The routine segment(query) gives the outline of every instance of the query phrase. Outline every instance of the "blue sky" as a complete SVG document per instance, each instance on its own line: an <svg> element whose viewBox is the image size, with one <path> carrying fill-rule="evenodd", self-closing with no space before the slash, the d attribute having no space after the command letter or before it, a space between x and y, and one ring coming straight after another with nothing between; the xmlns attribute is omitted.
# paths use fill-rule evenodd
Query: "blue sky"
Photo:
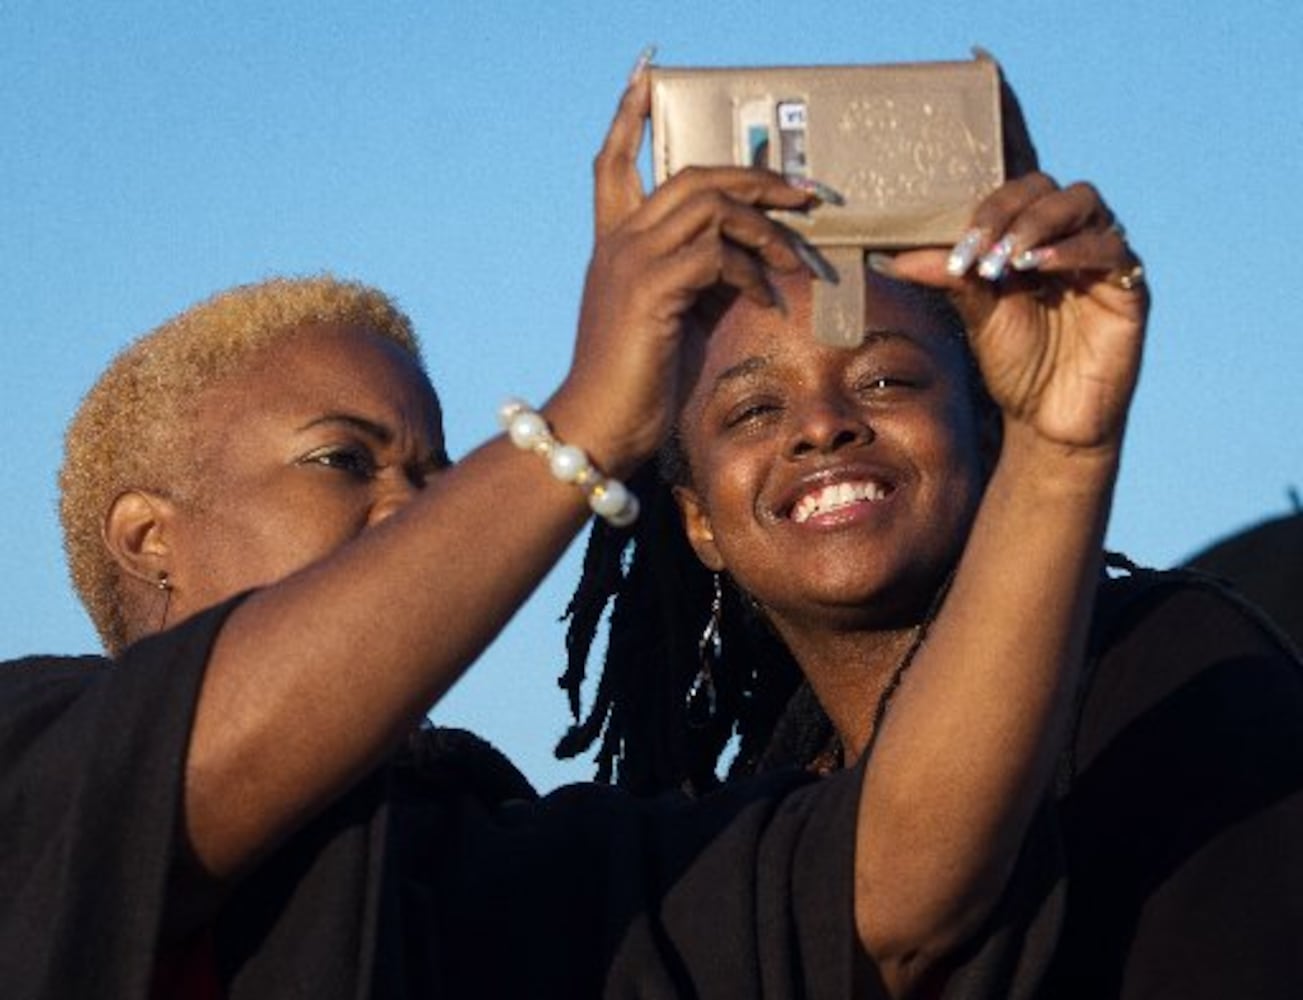
<svg viewBox="0 0 1303 1000"><path fill-rule="evenodd" d="M509 393L542 401L565 371L590 237L590 163L630 65L644 44L657 42L664 65L843 63L963 58L974 43L994 51L1020 92L1046 168L1064 182L1086 177L1100 186L1145 260L1156 298L1149 348L1109 537L1139 561L1167 565L1232 530L1289 509L1288 488L1303 487L1303 286L1298 277L1303 237L1303 7L1297 0L943 4L938 2L774 3L316 3L0 2L0 257L7 308L1 320L0 419L7 446L0 470L0 544L10 591L0 606L0 656L95 650L95 636L66 584L54 507L62 428L96 373L132 337L219 288L279 273L332 272L378 285L397 297L421 330L456 454L493 432L496 404ZM586 775L588 767L552 763L549 749L566 720L554 679L562 664L560 616L578 567L573 552L472 673L436 710L435 719L476 729L503 747L542 786ZM502 498L503 516L529 498Z"/></svg>

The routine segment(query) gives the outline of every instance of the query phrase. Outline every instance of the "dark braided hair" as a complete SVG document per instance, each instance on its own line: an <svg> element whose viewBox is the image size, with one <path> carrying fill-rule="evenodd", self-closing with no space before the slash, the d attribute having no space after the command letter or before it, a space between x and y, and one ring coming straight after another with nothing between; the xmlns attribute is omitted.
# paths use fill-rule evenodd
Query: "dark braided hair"
<svg viewBox="0 0 1303 1000"><path fill-rule="evenodd" d="M725 637L720 660L715 665L716 711L703 725L691 725L685 707L686 694L700 667L697 642L709 614L713 582L688 543L670 487L652 462L630 481L643 503L635 529L617 529L595 520L588 541L581 580L567 610L568 667L559 684L567 691L576 721L557 746L558 757L574 757L597 744L597 781L613 781L641 795L676 787L701 792L717 784L716 762L735 731L742 743L732 774L748 771L747 760L754 762L802 675L790 655L736 588L726 583L722 592L722 628ZM606 658L590 711L581 717L579 695L591 649L607 604L612 605Z"/></svg>
<svg viewBox="0 0 1303 1000"><path fill-rule="evenodd" d="M737 752L726 775L729 779L784 766L811 767L836 739L833 726L792 657L751 600L724 575L722 591L722 653L712 672L716 693L716 710L703 726L691 724L684 700L701 666L697 645L710 613L713 580L688 543L672 489L693 481L684 449L676 433L655 461L647 464L629 482L642 502L642 513L633 528L620 529L595 519L588 540L580 581L567 609L567 668L560 680L575 721L556 748L557 757L574 757L596 747L596 780L615 783L638 794L652 794L672 787L700 793L720 783L716 767L730 740L737 739ZM591 652L608 605L610 616L605 660L587 716L581 712L581 693ZM917 286L904 286L920 305L962 338L963 326L945 297ZM970 370L970 385L978 412L995 413L974 365Z"/></svg>

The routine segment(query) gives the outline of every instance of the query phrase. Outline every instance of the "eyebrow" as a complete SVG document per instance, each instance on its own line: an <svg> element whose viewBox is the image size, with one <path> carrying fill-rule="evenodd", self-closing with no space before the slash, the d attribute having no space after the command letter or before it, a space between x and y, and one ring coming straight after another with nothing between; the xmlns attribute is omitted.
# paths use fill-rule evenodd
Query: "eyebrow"
<svg viewBox="0 0 1303 1000"><path fill-rule="evenodd" d="M771 357L764 355L758 355L749 357L722 370L715 377L712 383L710 395L714 395L727 383L752 376L766 369L772 361Z"/></svg>
<svg viewBox="0 0 1303 1000"><path fill-rule="evenodd" d="M326 424L342 424L368 435L383 444L389 444L394 438L394 432L388 427L358 415L345 412L329 412L313 419L297 429L300 433Z"/></svg>
<svg viewBox="0 0 1303 1000"><path fill-rule="evenodd" d="M768 355L757 355L746 358L739 362L724 369L716 375L712 383L710 395L715 395L722 387L730 382L751 377L764 371L772 362L772 357ZM862 347L897 339L902 339L914 344L914 339L908 332L888 327L869 327L864 332L864 341Z"/></svg>

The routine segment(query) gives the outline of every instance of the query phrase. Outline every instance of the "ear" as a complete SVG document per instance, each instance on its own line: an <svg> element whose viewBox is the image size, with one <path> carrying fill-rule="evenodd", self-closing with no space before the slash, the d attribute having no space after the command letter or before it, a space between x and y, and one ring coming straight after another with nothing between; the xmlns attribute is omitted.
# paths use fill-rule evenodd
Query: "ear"
<svg viewBox="0 0 1303 1000"><path fill-rule="evenodd" d="M689 487L675 486L672 491L688 539L698 559L710 570L717 572L724 570L723 560L715 544L713 529L708 511L698 495Z"/></svg>
<svg viewBox="0 0 1303 1000"><path fill-rule="evenodd" d="M175 509L172 503L159 495L137 490L132 490L119 495L111 505L104 524L104 542L111 556L124 573L153 587L166 578L170 570L172 525Z"/></svg>

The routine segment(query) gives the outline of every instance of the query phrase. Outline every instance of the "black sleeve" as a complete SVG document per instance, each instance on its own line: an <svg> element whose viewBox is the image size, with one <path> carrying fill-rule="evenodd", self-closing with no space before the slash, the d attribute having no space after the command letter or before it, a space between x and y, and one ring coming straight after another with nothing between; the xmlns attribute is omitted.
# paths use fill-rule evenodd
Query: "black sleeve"
<svg viewBox="0 0 1303 1000"><path fill-rule="evenodd" d="M854 835L861 773L858 769L817 783L790 774L734 786L699 801L675 797L643 801L601 786L574 786L537 801L490 809L467 797L442 806L446 811L437 826L409 824L404 851L408 901L418 895L431 929L419 949L437 967L435 995L446 997L849 997L857 947L853 910Z"/></svg>
<svg viewBox="0 0 1303 1000"><path fill-rule="evenodd" d="M64 1000L71 997L146 997L168 895L185 754L194 705L211 644L229 605L130 647L119 660L34 658L0 666L0 993L8 1000Z"/></svg>
<svg viewBox="0 0 1303 1000"><path fill-rule="evenodd" d="M1126 620L1101 660L1084 708L1077 743L1077 773L1060 811L1068 861L1067 919L1049 995L1066 997L1267 998L1303 996L1303 669L1271 631L1247 608L1212 586L1187 584L1157 587Z"/></svg>

